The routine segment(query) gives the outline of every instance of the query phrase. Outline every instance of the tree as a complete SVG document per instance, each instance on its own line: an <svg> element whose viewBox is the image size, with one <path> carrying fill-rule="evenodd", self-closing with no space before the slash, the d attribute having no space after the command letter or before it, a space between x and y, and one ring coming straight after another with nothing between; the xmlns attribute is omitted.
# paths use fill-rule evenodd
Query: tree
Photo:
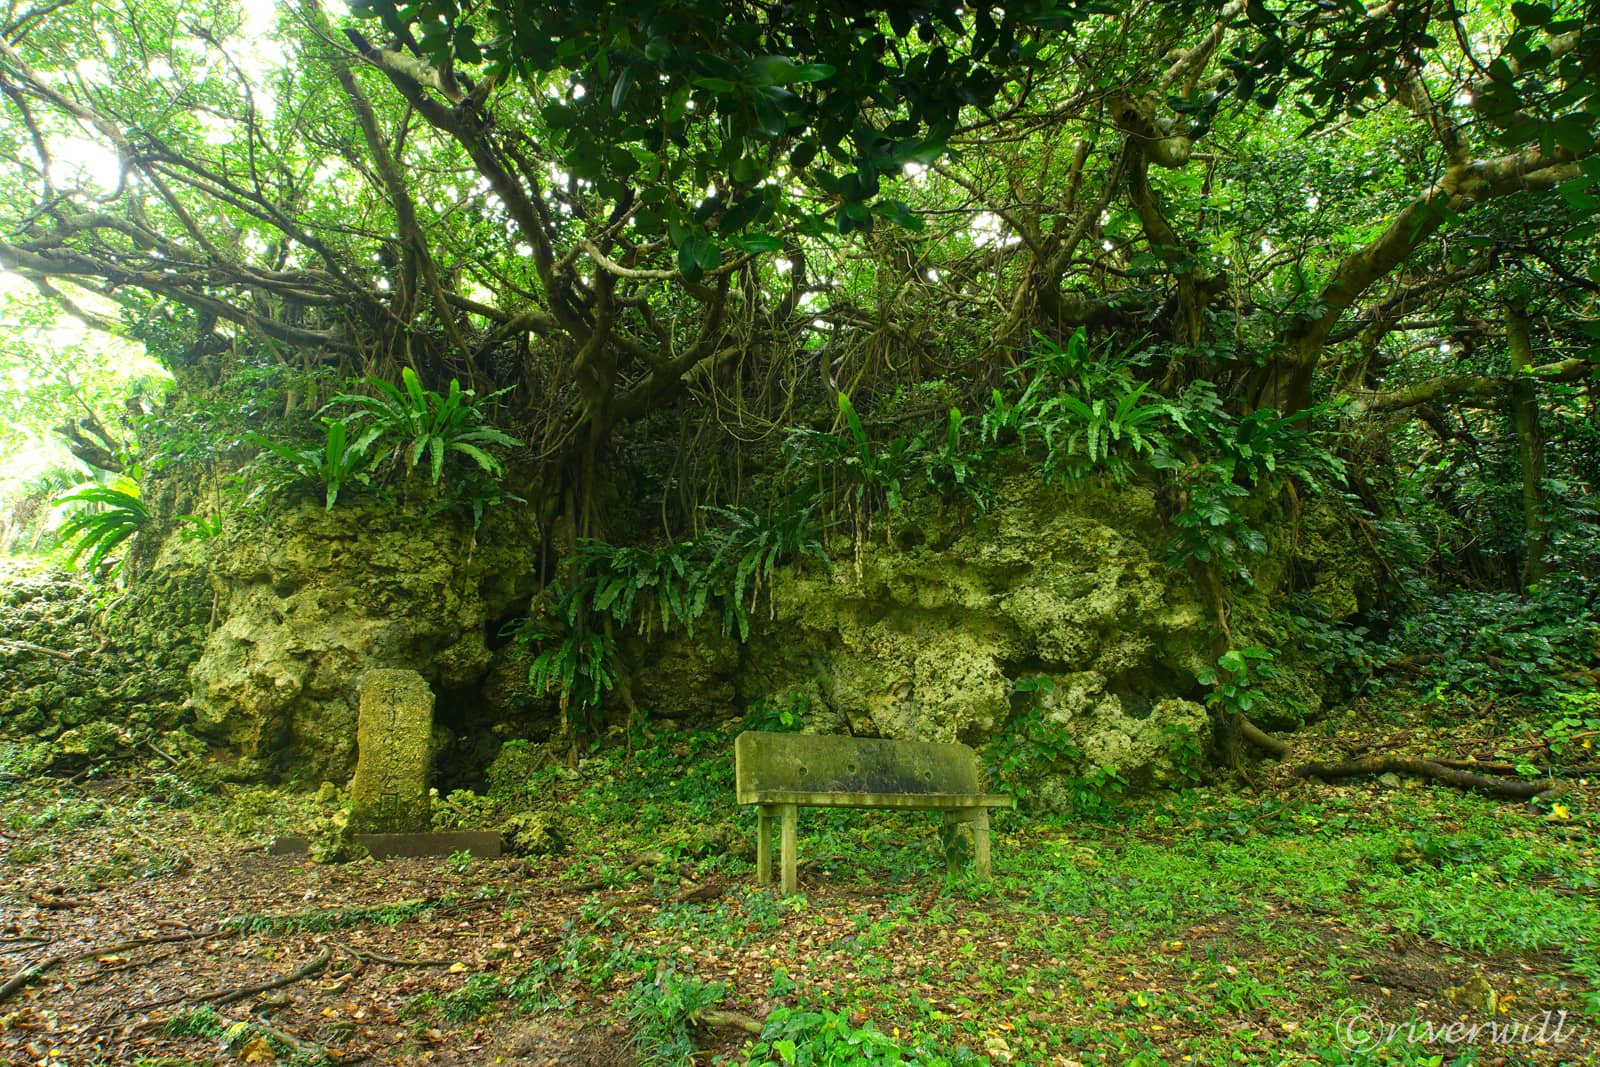
<svg viewBox="0 0 1600 1067"><path fill-rule="evenodd" d="M142 339L191 391L263 361L308 372L395 378L409 365L433 388L457 377L484 392L511 387L509 419L551 473L578 535L601 529L599 469L617 427L694 397L697 425L714 410L745 441L784 421L799 382L848 391L892 386L908 365L980 391L1040 333L1058 340L1079 326L1146 347L1152 379L1169 392L1196 378L1214 381L1242 407L1298 410L1334 390L1372 414L1507 390L1508 364L1413 375L1401 340L1416 331L1485 330L1476 308L1499 277L1519 271L1571 294L1530 327L1551 353L1520 374L1549 383L1586 379L1596 176L1597 24L1575 4L1490 6L1468 13L1439 5L937 3L729 5L692 0L653 4L371 3L368 16L335 26L313 0L282 7L269 50L246 40L235 4L169 2L13 9L0 36L0 86L13 119L0 150L1 261L85 320ZM116 316L83 305L60 278L113 300ZM116 164L101 177L71 164L98 154Z"/></svg>

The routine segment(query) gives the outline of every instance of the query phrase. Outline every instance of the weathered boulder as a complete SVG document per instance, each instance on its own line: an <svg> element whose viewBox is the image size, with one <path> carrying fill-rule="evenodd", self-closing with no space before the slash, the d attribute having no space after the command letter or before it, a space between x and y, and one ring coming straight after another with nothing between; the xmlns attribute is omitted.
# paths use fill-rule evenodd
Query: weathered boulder
<svg viewBox="0 0 1600 1067"><path fill-rule="evenodd" d="M1060 760L1042 775L1038 791L1046 806L1064 809L1071 806L1068 784L1071 780L1105 781L1113 777L1125 786L1144 787L1174 785L1192 781L1199 768L1202 748L1211 732L1210 716L1202 704L1173 696L1149 702L1119 698L1105 691L1105 677L1097 672L1081 672L1057 677L1054 688L1043 688L1029 695L1037 701L1044 723L1060 731L1068 747Z"/></svg>
<svg viewBox="0 0 1600 1067"><path fill-rule="evenodd" d="M22 743L35 770L51 766L65 769L132 755L135 747L150 739L175 759L191 754L196 739L184 732L187 660L174 652L194 635L187 623L193 614L178 606L172 631L157 634L152 627L140 626L142 603L130 593L109 598L83 575L37 561L0 558L0 735Z"/></svg>
<svg viewBox="0 0 1600 1067"><path fill-rule="evenodd" d="M512 854L526 856L540 856L558 854L565 849L567 842L567 832L561 823L553 814L546 812L519 812L504 820L499 829L505 846Z"/></svg>
<svg viewBox="0 0 1600 1067"><path fill-rule="evenodd" d="M911 500L895 518L889 535L861 546L860 555L825 570L785 576L774 585L778 616L746 650L739 689L746 702L806 700L815 727L903 739L989 741L1011 718L1017 679L1044 674L1058 680L1049 694L1048 714L1073 738L1063 749L1061 773L1077 776L1113 766L1124 777L1166 782L1175 774L1171 727L1178 721L1203 745L1209 732L1204 710L1185 698L1198 694L1196 676L1209 660L1204 603L1185 574L1164 566L1165 532L1152 490L1141 486L1060 488L1020 475L1003 481L992 513L968 524L933 500Z"/></svg>
<svg viewBox="0 0 1600 1067"><path fill-rule="evenodd" d="M310 781L347 779L356 763L357 681L374 668L415 668L438 695L440 725L456 731L484 712L476 695L496 656L491 648L502 620L522 611L532 588L538 536L528 515L495 508L475 533L469 519L426 515L423 505L359 497L330 511L309 502L212 541L209 558L217 621L191 669L192 703L200 726L261 771Z"/></svg>
<svg viewBox="0 0 1600 1067"><path fill-rule="evenodd" d="M420 673L408 669L375 669L363 676L360 686L359 723L357 733L358 759L351 787L351 827L357 832L422 832L430 827L429 773L432 742L434 695Z"/></svg>

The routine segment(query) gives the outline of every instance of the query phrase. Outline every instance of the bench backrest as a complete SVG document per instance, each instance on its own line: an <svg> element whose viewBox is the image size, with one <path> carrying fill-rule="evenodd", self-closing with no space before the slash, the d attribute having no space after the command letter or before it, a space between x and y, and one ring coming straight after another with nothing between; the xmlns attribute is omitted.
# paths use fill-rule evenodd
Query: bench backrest
<svg viewBox="0 0 1600 1067"><path fill-rule="evenodd" d="M747 731L738 736L735 743L737 796L739 804L759 803L759 794L765 791L863 793L910 795L980 793L977 757L972 748L960 743L908 742L840 736Z"/></svg>

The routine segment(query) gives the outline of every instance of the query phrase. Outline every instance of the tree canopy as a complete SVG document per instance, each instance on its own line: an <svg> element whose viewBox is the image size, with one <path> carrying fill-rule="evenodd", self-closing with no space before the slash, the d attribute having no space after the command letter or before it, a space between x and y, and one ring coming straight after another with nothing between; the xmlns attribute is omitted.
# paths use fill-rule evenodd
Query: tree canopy
<svg viewBox="0 0 1600 1067"><path fill-rule="evenodd" d="M1141 353L1141 374L1166 393L1203 378L1240 409L1299 410L1337 394L1369 413L1423 410L1440 398L1501 396L1515 372L1551 383L1589 378L1596 337L1600 28L1580 4L1014 2L997 4L659 3L370 0L337 17L312 0L262 10L188 0L11 5L0 33L0 83L9 117L0 140L0 263L86 322L143 341L191 392L266 367L310 380L302 399L326 399L354 374L397 380L403 365L440 390L453 376L483 393L504 389L505 420L556 484L573 485L582 527L594 526L595 468L618 426L687 402L711 431L748 444L789 423L808 388L849 395L935 378L978 395L1042 339L1061 342L1076 329ZM1528 332L1527 358L1516 369L1501 356L1507 321Z"/></svg>

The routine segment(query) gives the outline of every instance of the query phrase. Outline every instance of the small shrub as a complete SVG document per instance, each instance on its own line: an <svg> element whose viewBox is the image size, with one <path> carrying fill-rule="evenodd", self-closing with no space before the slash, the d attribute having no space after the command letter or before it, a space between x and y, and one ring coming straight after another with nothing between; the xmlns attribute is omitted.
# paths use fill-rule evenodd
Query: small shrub
<svg viewBox="0 0 1600 1067"><path fill-rule="evenodd" d="M1396 628L1391 640L1396 659L1415 665L1418 688L1426 691L1514 697L1551 708L1567 672L1600 664L1600 648L1595 647L1600 619L1585 583L1552 580L1525 594L1462 589L1427 599Z"/></svg>
<svg viewBox="0 0 1600 1067"><path fill-rule="evenodd" d="M431 826L437 830L480 828L492 825L498 812L498 804L491 797L479 795L471 790L458 789L441 798L436 790L430 790Z"/></svg>
<svg viewBox="0 0 1600 1067"><path fill-rule="evenodd" d="M918 1046L910 1048L874 1027L870 1022L856 1026L846 1012L805 1010L797 1008L779 1007L770 1014L759 1040L749 1049L747 1063L753 1067L925 1067L954 1067L959 1064L980 1064L988 1061L963 1050L952 1057Z"/></svg>
<svg viewBox="0 0 1600 1067"><path fill-rule="evenodd" d="M695 976L678 973L670 963L662 963L652 978L641 979L629 990L625 1012L634 1029L634 1044L641 1067L675 1067L692 1063L696 1051L689 1029L702 1011L714 1007L728 992L725 983L706 983Z"/></svg>

